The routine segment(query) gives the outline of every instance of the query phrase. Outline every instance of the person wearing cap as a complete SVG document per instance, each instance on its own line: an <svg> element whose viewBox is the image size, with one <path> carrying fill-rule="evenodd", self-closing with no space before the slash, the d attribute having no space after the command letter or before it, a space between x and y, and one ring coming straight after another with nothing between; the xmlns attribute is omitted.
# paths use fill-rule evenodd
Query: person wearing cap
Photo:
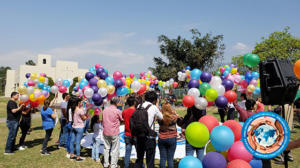
<svg viewBox="0 0 300 168"><path fill-rule="evenodd" d="M113 97L110 101L110 106L109 106L103 110L102 116L103 124L103 129L104 149L104 166L105 168L110 166L112 168L116 168L117 166L119 156L120 144L119 138L120 128L120 122L123 121L122 113L117 107L118 102L119 104L119 100L117 97ZM111 164L109 164L109 157L111 153Z"/></svg>

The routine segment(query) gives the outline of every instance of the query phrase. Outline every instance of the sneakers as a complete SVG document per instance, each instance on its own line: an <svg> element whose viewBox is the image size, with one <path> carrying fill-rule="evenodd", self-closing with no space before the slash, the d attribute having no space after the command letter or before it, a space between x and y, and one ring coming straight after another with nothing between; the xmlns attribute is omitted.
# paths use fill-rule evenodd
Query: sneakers
<svg viewBox="0 0 300 168"><path fill-rule="evenodd" d="M50 155L50 153L46 151L47 152L41 152L41 155Z"/></svg>
<svg viewBox="0 0 300 168"><path fill-rule="evenodd" d="M80 162L84 160L83 158L76 158L76 162Z"/></svg>
<svg viewBox="0 0 300 168"><path fill-rule="evenodd" d="M13 155L15 153L11 152L4 152L4 155Z"/></svg>
<svg viewBox="0 0 300 168"><path fill-rule="evenodd" d="M68 158L70 158L70 154L67 153L66 156Z"/></svg>
<svg viewBox="0 0 300 168"><path fill-rule="evenodd" d="M28 147L25 146L21 146L17 149L23 151L24 150Z"/></svg>
<svg viewBox="0 0 300 168"><path fill-rule="evenodd" d="M96 159L95 162L100 163L100 159Z"/></svg>

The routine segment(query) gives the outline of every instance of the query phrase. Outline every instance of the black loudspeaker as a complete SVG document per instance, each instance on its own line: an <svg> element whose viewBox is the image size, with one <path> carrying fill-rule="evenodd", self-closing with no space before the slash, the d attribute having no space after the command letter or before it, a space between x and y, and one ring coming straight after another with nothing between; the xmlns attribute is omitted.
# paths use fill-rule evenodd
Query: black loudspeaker
<svg viewBox="0 0 300 168"><path fill-rule="evenodd" d="M299 87L299 82L295 75L293 71L293 66L289 60L280 60L275 59L266 61L259 63L260 82L262 102L266 105L278 105L291 104L293 103Z"/></svg>

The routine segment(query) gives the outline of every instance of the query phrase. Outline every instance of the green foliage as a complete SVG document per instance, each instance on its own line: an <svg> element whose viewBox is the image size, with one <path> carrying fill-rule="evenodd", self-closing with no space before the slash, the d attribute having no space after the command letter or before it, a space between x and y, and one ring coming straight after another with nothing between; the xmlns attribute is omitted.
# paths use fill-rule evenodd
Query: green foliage
<svg viewBox="0 0 300 168"><path fill-rule="evenodd" d="M9 67L5 67L1 66L0 69L0 95L4 95L5 91L6 79L6 74L7 70L8 70L12 69Z"/></svg>
<svg viewBox="0 0 300 168"><path fill-rule="evenodd" d="M54 85L54 82L52 78L48 76L47 75L48 81L48 86L50 86L50 87ZM54 94L50 92L49 100L52 101L54 99L55 95Z"/></svg>
<svg viewBox="0 0 300 168"><path fill-rule="evenodd" d="M239 73L241 74L245 74L245 73L250 71L254 71L258 72L259 71L259 67L258 66L251 68L243 64L243 55L236 55L238 56L233 56L232 59L231 64L237 65L239 69Z"/></svg>
<svg viewBox="0 0 300 168"><path fill-rule="evenodd" d="M300 38L293 36L289 31L290 27L285 27L283 31L279 32L274 32L270 34L268 38L262 37L262 42L256 44L255 48L252 52L252 53L257 54L260 58L261 61L271 58L279 58L284 59L289 58L293 61L300 59Z"/></svg>
<svg viewBox="0 0 300 168"><path fill-rule="evenodd" d="M27 60L29 61L25 62L26 65L35 66L37 64L32 60Z"/></svg>
<svg viewBox="0 0 300 168"><path fill-rule="evenodd" d="M69 95L73 95L72 94L74 86L76 86L77 81L78 83L78 77L74 77L76 78L73 78L73 82L71 86L70 84L69 91Z"/></svg>
<svg viewBox="0 0 300 168"><path fill-rule="evenodd" d="M160 49L162 57L155 57L154 59L155 67L148 68L160 79L165 81L171 78L177 79L177 72L188 66L192 68L198 68L203 70L207 70L213 67L216 63L216 61L223 57L223 52L225 48L224 44L222 43L223 35L212 36L212 35L207 33L203 37L197 29L191 29L192 36L191 40L188 40L179 36L175 39L171 39L164 35L159 36L158 40L161 44Z"/></svg>

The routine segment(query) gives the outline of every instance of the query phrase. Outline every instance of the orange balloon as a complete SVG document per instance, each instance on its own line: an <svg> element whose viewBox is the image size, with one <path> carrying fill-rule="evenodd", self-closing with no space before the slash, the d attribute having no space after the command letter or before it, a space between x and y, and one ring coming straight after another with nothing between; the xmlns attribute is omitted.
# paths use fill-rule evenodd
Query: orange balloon
<svg viewBox="0 0 300 168"><path fill-rule="evenodd" d="M300 79L300 59L298 60L297 60L294 66L294 72L297 78Z"/></svg>
<svg viewBox="0 0 300 168"><path fill-rule="evenodd" d="M43 104L45 99L47 98L43 95L42 95L36 99L38 100L37 101L39 104Z"/></svg>

